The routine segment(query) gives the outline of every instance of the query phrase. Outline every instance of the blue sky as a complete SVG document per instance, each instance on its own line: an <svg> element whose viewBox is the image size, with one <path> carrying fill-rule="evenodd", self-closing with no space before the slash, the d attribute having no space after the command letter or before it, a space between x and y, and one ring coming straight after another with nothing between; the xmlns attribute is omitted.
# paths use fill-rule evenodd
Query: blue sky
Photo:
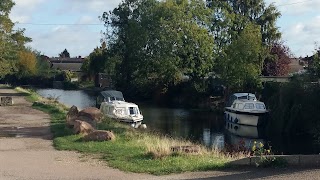
<svg viewBox="0 0 320 180"><path fill-rule="evenodd" d="M122 0L14 0L16 4L11 13L10 17L15 22L19 22L15 28L26 28L25 34L33 39L33 42L28 45L48 56L57 56L66 48L72 57L77 56L86 57L96 47L100 45L101 31L104 31L103 23L97 18L105 11L113 10ZM315 43L318 42L320 47L320 0L265 0L266 4L274 3L282 13L282 15L277 24L282 34L282 38L286 45L290 48L292 53L297 57L301 56L312 55L315 48ZM99 24L97 25L70 25L68 24Z"/></svg>

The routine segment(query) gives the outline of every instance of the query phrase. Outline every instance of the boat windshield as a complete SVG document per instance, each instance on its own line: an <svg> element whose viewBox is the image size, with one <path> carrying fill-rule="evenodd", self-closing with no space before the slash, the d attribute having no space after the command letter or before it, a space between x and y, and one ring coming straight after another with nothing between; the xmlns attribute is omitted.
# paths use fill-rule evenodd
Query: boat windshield
<svg viewBox="0 0 320 180"><path fill-rule="evenodd" d="M137 114L138 114L138 108L136 107L129 107L129 109L130 115Z"/></svg>
<svg viewBox="0 0 320 180"><path fill-rule="evenodd" d="M114 97L110 97L110 100L113 101L117 100L118 101L124 101L124 98Z"/></svg>
<svg viewBox="0 0 320 180"><path fill-rule="evenodd" d="M254 104L252 103L245 103L244 109L254 109Z"/></svg>
<svg viewBox="0 0 320 180"><path fill-rule="evenodd" d="M262 103L257 103L255 104L256 108L257 109L265 109L265 105Z"/></svg>

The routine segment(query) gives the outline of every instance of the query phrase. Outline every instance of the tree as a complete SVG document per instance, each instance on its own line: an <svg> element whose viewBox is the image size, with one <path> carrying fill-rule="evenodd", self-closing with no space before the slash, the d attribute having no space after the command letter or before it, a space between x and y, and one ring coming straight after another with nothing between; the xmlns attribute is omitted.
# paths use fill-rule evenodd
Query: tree
<svg viewBox="0 0 320 180"><path fill-rule="evenodd" d="M212 68L213 64L213 51L214 42L208 28L210 23L211 10L207 8L202 0L168 0L164 1L148 0L126 0L110 13L104 13L102 19L112 32L105 32L109 49L109 60L113 59L117 63L116 68L118 78L119 86L140 89L147 89L151 91L159 90L164 91L171 85L179 83L184 75L189 76L192 80L196 81L206 76Z"/></svg>
<svg viewBox="0 0 320 180"><path fill-rule="evenodd" d="M70 55L68 51L66 50L68 49L64 49L63 52L62 51L59 55L59 57L64 58L70 58Z"/></svg>
<svg viewBox="0 0 320 180"><path fill-rule="evenodd" d="M23 51L19 51L18 55L19 57L18 68L20 73L19 74L23 76L33 75L36 74L37 68L36 70L37 64L37 62L36 57L34 53L30 51L26 51L27 50Z"/></svg>
<svg viewBox="0 0 320 180"><path fill-rule="evenodd" d="M15 58L14 46L10 37L10 35L12 31L13 24L9 17L9 14L11 10L14 5L14 2L10 0L2 0L4 1L0 1L0 78L9 73L14 69L11 67L15 64L12 62Z"/></svg>
<svg viewBox="0 0 320 180"><path fill-rule="evenodd" d="M273 4L266 6L264 0L241 0L243 1L235 0L206 0L208 7L214 9L214 20L211 28L216 40L219 45L219 50L220 50L227 45L237 38L238 34L246 27L248 23L252 23L260 26L262 42L266 45L270 46L281 38L281 34L278 29L276 25L276 20L282 15Z"/></svg>
<svg viewBox="0 0 320 180"><path fill-rule="evenodd" d="M10 73L17 72L17 66L18 52L25 49L25 44L26 42L30 42L32 40L29 38L24 36L24 29L14 30L13 29L14 24L9 17L12 7L16 4L11 0L3 0L1 1L0 2L0 78L1 78Z"/></svg>
<svg viewBox="0 0 320 180"><path fill-rule="evenodd" d="M318 78L320 77L320 47L317 49L315 49L314 55L311 56L309 61L308 70L308 72L312 75L310 76L314 76Z"/></svg>
<svg viewBox="0 0 320 180"><path fill-rule="evenodd" d="M44 55L39 51L34 50L32 51L33 53L36 57L36 62L37 60L36 66L38 76L39 75L46 76L50 75L47 73L52 71L50 70L52 70L50 66L51 66L50 62L49 61L49 57L48 57Z"/></svg>
<svg viewBox="0 0 320 180"><path fill-rule="evenodd" d="M216 71L221 77L228 90L236 91L243 90L249 86L255 87L259 82L259 76L261 72L263 64L263 60L265 55L265 48L262 46L260 29L257 25L249 24L244 29L239 35L239 37L230 44L223 53L223 57L217 61Z"/></svg>
<svg viewBox="0 0 320 180"><path fill-rule="evenodd" d="M265 59L263 68L262 75L267 76L283 76L288 74L289 72L289 65L291 61L289 56L289 48L282 43L280 42L276 43L274 43L271 48L269 53L270 55Z"/></svg>

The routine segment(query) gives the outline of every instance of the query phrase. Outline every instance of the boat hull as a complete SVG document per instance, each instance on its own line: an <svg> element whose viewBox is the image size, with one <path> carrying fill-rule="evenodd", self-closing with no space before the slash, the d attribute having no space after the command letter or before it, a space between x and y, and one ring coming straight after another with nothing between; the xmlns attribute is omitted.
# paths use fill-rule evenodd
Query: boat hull
<svg viewBox="0 0 320 180"><path fill-rule="evenodd" d="M238 136L250 138L260 138L264 137L264 128L262 127L254 126L242 125L235 123L234 123L227 121L225 125L226 130L231 133Z"/></svg>
<svg viewBox="0 0 320 180"><path fill-rule="evenodd" d="M267 120L267 112L263 112L259 113L255 112L247 112L237 111L226 109L225 114L225 118L226 122L228 122L242 125L255 126L261 126L265 124Z"/></svg>
<svg viewBox="0 0 320 180"><path fill-rule="evenodd" d="M135 123L142 122L143 120L143 116L141 117L119 117L112 115L105 115L108 117L115 120L128 123Z"/></svg>

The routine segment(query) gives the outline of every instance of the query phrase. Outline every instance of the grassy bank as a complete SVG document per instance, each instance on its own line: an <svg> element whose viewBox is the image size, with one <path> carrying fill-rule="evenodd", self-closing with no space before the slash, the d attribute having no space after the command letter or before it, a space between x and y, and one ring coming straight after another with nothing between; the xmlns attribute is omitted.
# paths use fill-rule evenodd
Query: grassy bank
<svg viewBox="0 0 320 180"><path fill-rule="evenodd" d="M144 173L149 173L159 175L189 171L202 171L219 169L228 167L228 163L233 160L242 156L239 153L236 157L217 151L201 147L200 152L195 154L188 154L180 152L172 152L170 149L171 146L186 145L194 145L190 142L156 135L146 131L134 129L130 127L115 122L111 120L105 119L102 123L98 124L98 129L112 130L116 136L116 141L96 142L83 142L81 135L72 135L71 131L65 126L65 118L67 111L66 107L56 102L40 99L38 95L33 92L27 94L27 99L33 102L33 107L51 115L51 129L54 135L54 147L60 150L73 150L88 154L98 155L107 162L109 166L125 171Z"/></svg>

